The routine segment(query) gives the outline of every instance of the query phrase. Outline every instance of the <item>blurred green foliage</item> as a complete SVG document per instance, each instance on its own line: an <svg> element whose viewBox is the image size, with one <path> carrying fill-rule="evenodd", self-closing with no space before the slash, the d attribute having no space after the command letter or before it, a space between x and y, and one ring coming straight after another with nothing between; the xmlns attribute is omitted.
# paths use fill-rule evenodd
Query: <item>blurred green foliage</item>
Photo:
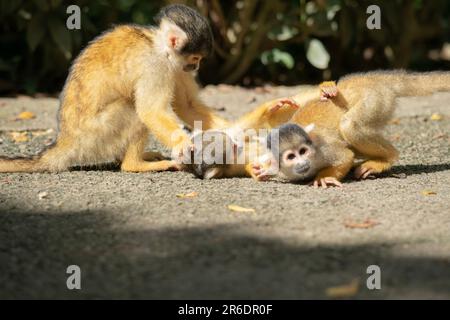
<svg viewBox="0 0 450 320"><path fill-rule="evenodd" d="M224 83L249 85L276 84L294 84L338 77L349 72L384 68L409 68L421 70L450 68L450 3L445 0L382 0L378 1L354 0L208 0L165 1L161 0L101 0L95 1L81 0L75 1L53 0L0 0L0 93L16 93L55 92L61 89L72 61L88 42L105 30L116 24L127 23L150 24L160 7L169 3L184 3L195 7L210 19L215 37L215 54L207 60L200 73L202 83ZM81 9L81 30L67 30L66 25L66 7L76 3ZM373 4L381 6L382 30L370 30L366 27L367 7Z"/></svg>

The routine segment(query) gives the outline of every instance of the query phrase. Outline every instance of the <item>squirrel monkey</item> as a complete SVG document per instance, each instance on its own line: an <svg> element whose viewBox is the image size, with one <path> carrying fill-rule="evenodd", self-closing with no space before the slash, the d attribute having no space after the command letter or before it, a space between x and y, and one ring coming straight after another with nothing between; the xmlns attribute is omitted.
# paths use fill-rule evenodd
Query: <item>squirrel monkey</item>
<svg viewBox="0 0 450 320"><path fill-rule="evenodd" d="M208 177L250 176L257 180L266 180L272 176L279 175L290 181L298 181L313 180L312 184L317 187L342 186L341 181L353 167L355 158L361 158L366 161L356 167L355 174L357 179L366 179L369 175L380 173L389 169L398 158L398 151L382 136L382 130L391 118L395 108L396 97L428 95L434 92L450 90L450 72L410 73L402 71L374 72L350 75L340 80L337 85L333 82L325 82L317 87L288 99L272 101L262 105L236 122L239 127L269 128L294 114L287 124L283 124L269 134L267 145L258 145L259 155L251 154L247 157L245 165L209 165L206 169L214 169L215 174ZM272 144L273 136L278 136L278 148ZM280 105L288 105L292 108L281 108ZM246 144L256 144L252 140Z"/></svg>
<svg viewBox="0 0 450 320"><path fill-rule="evenodd" d="M397 97L429 95L437 91L450 91L450 72L410 73L402 71L374 72L350 75L340 80L337 85L333 82L326 82L320 85L322 94L320 98L308 102L295 113L289 124L279 127L280 146L284 145L283 141L304 140L293 144L287 148L272 151L273 159L278 158L280 170L288 180L295 181L313 179L313 185L325 187L329 185L341 186L340 182L348 173L354 165L355 158L360 158L365 161L355 168L356 179L364 179L371 175L380 173L389 169L398 158L398 152L390 142L383 137L382 130L391 118L395 109ZM315 128L308 133L310 142L296 130L287 130L288 126L299 125L304 127L314 123ZM254 173L257 179L267 179L268 172L256 164ZM305 171L297 170L300 164Z"/></svg>
<svg viewBox="0 0 450 320"><path fill-rule="evenodd" d="M198 69L202 58L208 56L213 47L213 35L207 20L196 11L184 5L172 5L163 8L155 18L156 27L147 27L132 25L118 26L100 36L88 45L73 63L61 95L59 118L59 132L55 145L34 158L0 159L0 172L31 172L44 171L57 172L66 170L74 166L92 165L120 160L122 171L137 172L169 170L176 167L176 162L167 160L148 162L159 158L152 153L143 153L149 133L153 134L161 143L177 152L189 141L189 136L180 130L182 121L191 128L195 121L202 121L203 129L226 127L228 122L217 116L199 100L197 86L192 72Z"/></svg>

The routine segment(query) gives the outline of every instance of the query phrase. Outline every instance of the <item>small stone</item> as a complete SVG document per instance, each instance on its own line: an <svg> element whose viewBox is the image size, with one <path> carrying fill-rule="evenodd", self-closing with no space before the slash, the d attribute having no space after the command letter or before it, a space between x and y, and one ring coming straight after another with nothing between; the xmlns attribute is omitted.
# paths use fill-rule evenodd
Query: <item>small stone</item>
<svg viewBox="0 0 450 320"><path fill-rule="evenodd" d="M407 174L403 173L398 173L400 174L392 174L391 176L398 179L405 179L407 178Z"/></svg>
<svg viewBox="0 0 450 320"><path fill-rule="evenodd" d="M47 198L48 196L48 192L44 192L46 191L42 192L39 192L38 195L39 200L43 200Z"/></svg>

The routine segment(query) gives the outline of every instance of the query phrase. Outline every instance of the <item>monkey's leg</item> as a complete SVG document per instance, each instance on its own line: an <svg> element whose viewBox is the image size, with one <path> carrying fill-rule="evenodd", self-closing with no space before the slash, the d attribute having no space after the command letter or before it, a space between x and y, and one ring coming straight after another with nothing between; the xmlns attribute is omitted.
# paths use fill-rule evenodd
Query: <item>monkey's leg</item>
<svg viewBox="0 0 450 320"><path fill-rule="evenodd" d="M150 156L150 158L154 159L155 154L146 154L143 152L148 136L148 131L144 128L143 128L137 132L128 146L121 164L121 170L128 172L136 172L159 171L166 171L176 169L176 162L166 160L153 162L145 161L143 156Z"/></svg>
<svg viewBox="0 0 450 320"><path fill-rule="evenodd" d="M359 124L344 116L340 126L341 133L346 141L356 150L369 159L355 169L355 176L359 179L365 179L370 175L380 173L390 169L398 158L398 152L392 144L388 141L375 129L366 124Z"/></svg>
<svg viewBox="0 0 450 320"><path fill-rule="evenodd" d="M160 152L154 151L147 151L149 152L144 152L142 156L142 159L146 161L158 161L166 159Z"/></svg>

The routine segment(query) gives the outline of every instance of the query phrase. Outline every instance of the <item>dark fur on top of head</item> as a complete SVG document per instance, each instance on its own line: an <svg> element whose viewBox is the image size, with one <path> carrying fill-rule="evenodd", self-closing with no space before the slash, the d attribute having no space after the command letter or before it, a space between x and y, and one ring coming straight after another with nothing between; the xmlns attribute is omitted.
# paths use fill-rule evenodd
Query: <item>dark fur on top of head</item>
<svg viewBox="0 0 450 320"><path fill-rule="evenodd" d="M224 171L226 171L229 166L230 156L233 155L234 142L228 134L220 130L212 129L192 135L191 142L196 147L183 159L187 162L183 166L183 170L192 173L197 177L202 179L221 178ZM216 156L216 148L209 149L210 153L206 153L208 146L217 146L216 143L221 143L221 152ZM205 134L209 134L209 138L213 138L212 141L207 141L204 136ZM198 163L194 163L198 159L202 160ZM218 159L218 163L214 162Z"/></svg>
<svg viewBox="0 0 450 320"><path fill-rule="evenodd" d="M309 136L303 128L296 124L289 123L280 126L277 128L272 130L267 137L267 146L274 156L278 157L283 151L292 148L294 148L303 143L307 144L312 145L312 141ZM278 144L272 144L277 140L273 141L273 140L278 138ZM273 130L277 130L277 133L273 131Z"/></svg>
<svg viewBox="0 0 450 320"><path fill-rule="evenodd" d="M155 21L159 26L163 18L175 24L179 27L186 33L188 40L181 52L183 54L196 54L200 53L204 56L208 56L212 53L213 47L213 34L210 26L208 20L195 10L185 5L179 4L174 4L162 8L158 14L154 18Z"/></svg>

